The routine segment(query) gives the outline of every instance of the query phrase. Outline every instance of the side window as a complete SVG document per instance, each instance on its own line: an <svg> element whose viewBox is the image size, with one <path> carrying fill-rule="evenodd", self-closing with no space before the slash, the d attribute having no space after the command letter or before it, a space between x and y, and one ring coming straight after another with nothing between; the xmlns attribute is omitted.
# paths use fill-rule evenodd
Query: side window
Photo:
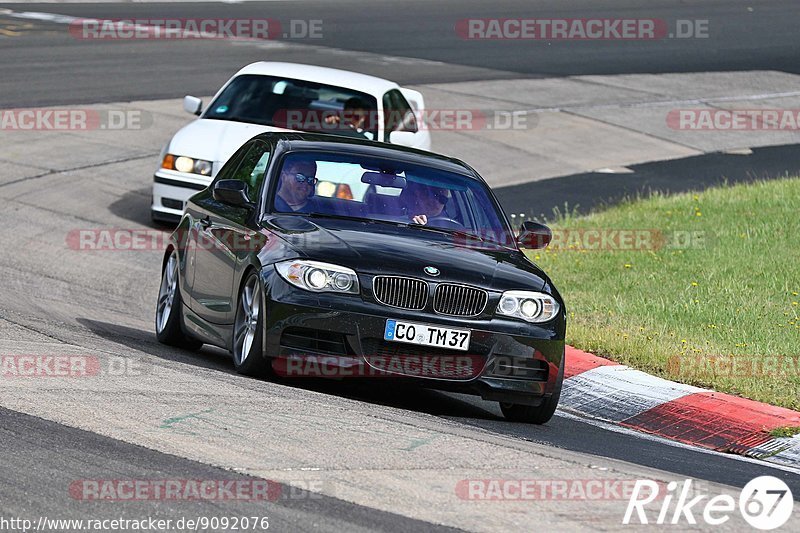
<svg viewBox="0 0 800 533"><path fill-rule="evenodd" d="M215 178L214 183L221 180L228 179L232 179L234 173L238 167L243 157L249 149L249 145L240 148L226 161L220 169Z"/></svg>
<svg viewBox="0 0 800 533"><path fill-rule="evenodd" d="M384 119L385 128L384 133L384 142L389 142L389 134L394 131L402 131L417 132L418 130L416 117L412 109L399 90L394 89L387 92L383 97Z"/></svg>
<svg viewBox="0 0 800 533"><path fill-rule="evenodd" d="M227 179L234 179L245 182L248 186L248 195L251 202L258 202L260 189L263 182L271 153L268 145L256 141L243 157L236 171Z"/></svg>

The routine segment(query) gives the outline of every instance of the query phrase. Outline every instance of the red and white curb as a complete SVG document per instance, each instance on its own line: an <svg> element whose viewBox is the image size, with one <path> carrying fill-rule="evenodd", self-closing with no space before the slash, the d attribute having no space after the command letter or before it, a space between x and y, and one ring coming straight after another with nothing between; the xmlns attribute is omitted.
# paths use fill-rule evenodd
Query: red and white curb
<svg viewBox="0 0 800 533"><path fill-rule="evenodd" d="M770 431L782 427L800 427L800 412L666 380L567 346L565 376L559 407L578 414L668 439L725 453L737 454L800 468L800 435L778 438L770 436Z"/></svg>

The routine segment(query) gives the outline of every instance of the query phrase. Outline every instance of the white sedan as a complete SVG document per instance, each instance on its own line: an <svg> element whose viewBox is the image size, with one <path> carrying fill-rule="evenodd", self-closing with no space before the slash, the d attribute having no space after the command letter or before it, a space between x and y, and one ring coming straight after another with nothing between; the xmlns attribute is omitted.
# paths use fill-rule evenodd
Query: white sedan
<svg viewBox="0 0 800 533"><path fill-rule="evenodd" d="M257 62L242 68L219 91L205 110L199 97L185 96L183 104L185 110L200 117L178 131L162 151L160 165L154 175L153 198L151 210L153 220L172 222L179 220L188 198L209 185L220 168L243 143L258 134L270 131L310 131L337 134L430 150L430 131L420 126L425 104L421 93L399 86L393 82L372 76L336 69L291 63Z"/></svg>

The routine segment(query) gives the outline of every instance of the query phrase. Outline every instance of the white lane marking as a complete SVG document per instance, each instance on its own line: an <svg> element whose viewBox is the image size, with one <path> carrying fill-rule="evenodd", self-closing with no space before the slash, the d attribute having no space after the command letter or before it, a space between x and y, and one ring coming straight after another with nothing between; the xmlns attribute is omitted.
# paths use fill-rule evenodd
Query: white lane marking
<svg viewBox="0 0 800 533"><path fill-rule="evenodd" d="M62 24L69 24L74 21L81 19L72 16L40 12L33 12L25 11L19 12L7 9L0 9L0 15L4 15L16 18L31 20L37 20ZM91 21L95 19L87 19Z"/></svg>
<svg viewBox="0 0 800 533"><path fill-rule="evenodd" d="M734 149L730 149L724 150L721 152L728 155L744 155L742 156L752 155L753 151L749 148L738 148Z"/></svg>
<svg viewBox="0 0 800 533"><path fill-rule="evenodd" d="M612 174L624 174L635 173L632 169L623 166L621 167L606 167L594 170L593 172L597 173Z"/></svg>
<svg viewBox="0 0 800 533"><path fill-rule="evenodd" d="M754 447L747 452L747 455L765 460L771 463L776 462L780 464L789 465L796 467L800 470L800 434L789 437L779 437Z"/></svg>
<svg viewBox="0 0 800 533"><path fill-rule="evenodd" d="M560 401L565 407L608 421L618 422L626 419L663 404L694 393L707 391L700 388L669 381L622 365L610 365L597 367L565 380Z"/></svg>
<svg viewBox="0 0 800 533"><path fill-rule="evenodd" d="M101 19L82 17L76 17L51 13L26 11L24 12L17 12L5 9L0 11L0 15L5 15L10 17L31 20L36 20L69 25L76 22L81 23L92 23L101 24L106 23L118 28L128 30L133 29L141 31L156 30L154 31L162 30L164 34L177 34L189 36L196 36L212 38L217 35L213 33L194 31L179 29L174 30L155 25L123 22L111 19ZM230 36L224 39L229 41L250 40L253 38L247 37ZM131 19L121 19L122 21L131 20L138 20L133 18Z"/></svg>
<svg viewBox="0 0 800 533"><path fill-rule="evenodd" d="M800 91L777 92L687 99L658 100L630 103L623 103L579 105L519 109L518 112L533 113L562 112L584 109L614 109L646 107L668 105L672 106L707 105L711 102L719 103L723 102L752 101L793 97L800 96ZM308 43L255 40L250 38L230 37L222 40L235 45L253 46L265 49L272 49L293 46L322 50L328 53L351 56L361 61L384 65L408 65L445 66L449 64L440 61L402 56L393 56L307 44ZM8 9L0 9L0 14L16 18L31 19L63 24L69 24L76 21L88 21L101 23L110 19L83 18L51 13L28 11L19 12ZM573 76L567 78L581 82L581 77ZM184 32L188 35L204 35L200 33ZM232 3L252 0L228 0ZM135 28L150 28L154 26L135 26Z"/></svg>

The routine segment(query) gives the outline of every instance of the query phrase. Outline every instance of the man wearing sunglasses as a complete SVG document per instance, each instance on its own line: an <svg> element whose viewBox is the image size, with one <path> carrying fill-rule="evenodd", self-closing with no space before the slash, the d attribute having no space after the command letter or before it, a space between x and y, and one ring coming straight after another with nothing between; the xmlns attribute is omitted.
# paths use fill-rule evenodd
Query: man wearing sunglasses
<svg viewBox="0 0 800 533"><path fill-rule="evenodd" d="M445 207L451 196L451 192L447 189L429 186L410 182L409 184L411 188L410 194L412 202L409 210L409 214L413 223L423 225L427 224L429 218L433 218L447 216L445 212Z"/></svg>
<svg viewBox="0 0 800 533"><path fill-rule="evenodd" d="M275 210L279 212L311 212L316 210L316 204L313 198L318 180L316 179L317 166L314 160L290 159L284 166L281 172L279 185L274 202Z"/></svg>

